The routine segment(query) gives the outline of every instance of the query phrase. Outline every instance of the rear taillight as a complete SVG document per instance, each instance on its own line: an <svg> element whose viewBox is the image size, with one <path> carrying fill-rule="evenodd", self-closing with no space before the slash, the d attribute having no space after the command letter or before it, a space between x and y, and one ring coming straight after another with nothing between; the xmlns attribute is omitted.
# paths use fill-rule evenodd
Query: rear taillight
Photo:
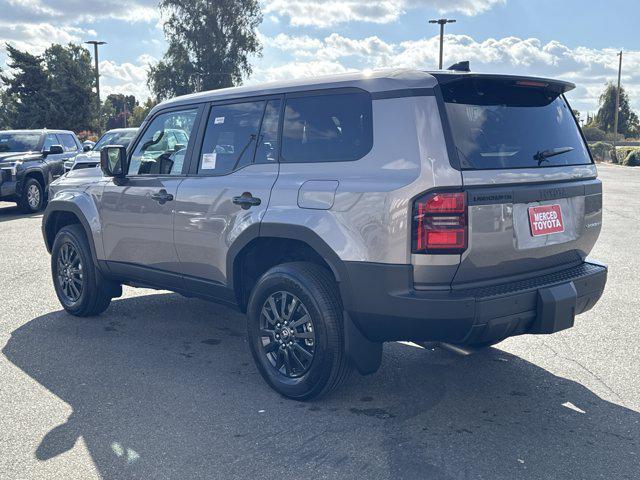
<svg viewBox="0 0 640 480"><path fill-rule="evenodd" d="M413 233L412 249L413 253L432 253L441 254L462 253L467 247L467 213L466 196L464 192L433 192L421 197L414 202L412 227Z"/></svg>

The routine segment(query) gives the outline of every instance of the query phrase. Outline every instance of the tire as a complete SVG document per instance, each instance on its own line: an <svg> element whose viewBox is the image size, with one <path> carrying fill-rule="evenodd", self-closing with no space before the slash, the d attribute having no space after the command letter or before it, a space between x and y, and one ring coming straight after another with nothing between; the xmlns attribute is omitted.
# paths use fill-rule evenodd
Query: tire
<svg viewBox="0 0 640 480"><path fill-rule="evenodd" d="M35 213L41 210L45 204L44 189L38 180L32 177L26 179L23 188L22 193L17 204L21 210L26 213Z"/></svg>
<svg viewBox="0 0 640 480"><path fill-rule="evenodd" d="M328 394L346 380L351 370L344 346L343 311L336 283L332 275L325 269L315 264L303 262L291 262L273 267L259 279L251 294L247 310L248 319L247 326L248 342L256 365L264 380L276 391L286 397L297 400L307 400ZM312 352L311 360L302 351ZM282 322L287 322L286 310L289 314L288 323L278 323L277 318ZM281 346L287 343L287 337L292 345ZM299 301L295 305L294 298ZM279 331L277 325L283 327ZM286 364L288 358L290 366Z"/></svg>
<svg viewBox="0 0 640 480"><path fill-rule="evenodd" d="M52 247L51 263L52 277L56 293L60 302L66 311L75 316L81 317L98 315L107 309L111 301L106 282L96 270L85 233L82 227L76 224L63 227L57 234ZM68 279L74 275L75 281ZM65 265L69 266L65 272Z"/></svg>

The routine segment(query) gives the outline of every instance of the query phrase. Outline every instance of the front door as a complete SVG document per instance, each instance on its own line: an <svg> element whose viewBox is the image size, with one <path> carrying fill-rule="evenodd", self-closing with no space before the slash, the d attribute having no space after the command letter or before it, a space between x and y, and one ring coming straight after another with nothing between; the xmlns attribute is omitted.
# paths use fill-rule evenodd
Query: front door
<svg viewBox="0 0 640 480"><path fill-rule="evenodd" d="M196 108L161 113L153 118L131 151L127 178L123 180L110 180L104 188L101 205L101 213L105 256L113 273L180 290L182 285L173 237L173 221L178 187L184 178L187 163L193 144L192 134L198 113Z"/></svg>
<svg viewBox="0 0 640 480"><path fill-rule="evenodd" d="M278 176L278 127L282 100L279 96L261 99L213 105L206 120L203 142L197 160L194 156L192 174L180 184L177 194L174 235L177 252L189 290L216 296L215 285L223 287L227 285L226 259L229 248L240 234L251 226L260 222L268 205L271 190Z"/></svg>
<svg viewBox="0 0 640 480"><path fill-rule="evenodd" d="M64 172L64 162L68 157L66 150L64 153L56 154L49 154L45 156L43 161L49 166L50 180L60 177ZM50 150L51 146L56 145L62 146L64 148L62 141L56 134L51 133L45 135L42 151L46 152Z"/></svg>

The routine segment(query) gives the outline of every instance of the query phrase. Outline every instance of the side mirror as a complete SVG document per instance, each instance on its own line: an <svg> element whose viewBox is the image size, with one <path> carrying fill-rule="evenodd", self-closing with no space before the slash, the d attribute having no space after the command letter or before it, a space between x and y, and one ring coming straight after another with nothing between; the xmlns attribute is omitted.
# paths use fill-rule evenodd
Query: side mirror
<svg viewBox="0 0 640 480"><path fill-rule="evenodd" d="M92 146L87 144L83 145L83 151L86 152L90 151L92 148Z"/></svg>
<svg viewBox="0 0 640 480"><path fill-rule="evenodd" d="M100 154L100 158L101 168L105 176L120 178L124 178L128 171L128 164L126 148L122 146L108 145L101 149Z"/></svg>
<svg viewBox="0 0 640 480"><path fill-rule="evenodd" d="M45 150L43 153L46 155L52 155L63 154L64 150L62 146L60 145L51 145L49 149L50 150Z"/></svg>

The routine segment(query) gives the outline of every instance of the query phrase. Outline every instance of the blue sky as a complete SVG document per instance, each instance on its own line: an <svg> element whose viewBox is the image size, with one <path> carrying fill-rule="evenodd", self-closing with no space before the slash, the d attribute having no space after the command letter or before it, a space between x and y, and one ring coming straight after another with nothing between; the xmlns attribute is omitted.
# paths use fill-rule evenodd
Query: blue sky
<svg viewBox="0 0 640 480"><path fill-rule="evenodd" d="M640 52L636 31L640 2L616 0L593 2L573 0L390 0L265 0L261 3L264 16L259 32L263 45L263 57L253 59L254 71L247 83L368 68L401 67L432 69L437 66L437 26L428 24L427 20L445 15L458 21L448 26L445 47L445 64L470 59L472 70L557 77L573 81L578 87L570 96L573 106L584 112L596 110L598 96L606 81L615 79L617 68L616 51L624 49L623 82L631 97L634 108L640 110ZM109 42L101 50L102 91L104 95L113 92L135 93L141 100L147 96L146 69L161 57L165 48L161 19L154 0L104 0L99 2L75 0L0 0L0 43L9 42L37 53L53 42L64 43L97 38ZM4 52L0 47L0 65L4 65Z"/></svg>

